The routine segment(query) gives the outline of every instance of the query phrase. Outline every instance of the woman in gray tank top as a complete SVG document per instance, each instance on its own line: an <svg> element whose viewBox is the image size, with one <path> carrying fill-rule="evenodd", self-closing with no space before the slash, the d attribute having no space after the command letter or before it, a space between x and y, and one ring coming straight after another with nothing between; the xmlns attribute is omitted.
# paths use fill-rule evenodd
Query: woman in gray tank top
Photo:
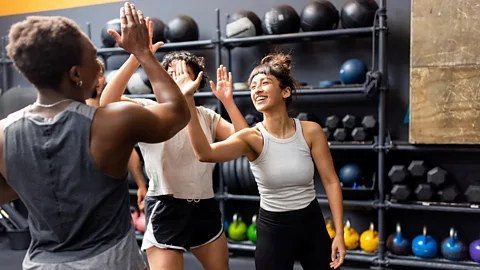
<svg viewBox="0 0 480 270"><path fill-rule="evenodd" d="M204 136L197 117L193 114L187 129L197 158L204 162L225 162L245 155L249 161L258 186L261 199L259 215L257 222L257 242L255 254L256 270L282 270L293 269L294 261L299 260L304 269L337 269L343 262L346 253L343 236L343 201L340 183L334 167L328 143L322 128L317 123L289 118L287 108L291 101L295 83L290 74L291 60L289 56L281 54L271 54L262 59L261 63L252 71L249 80L252 100L256 109L264 115L264 121L255 127L244 129L234 134L224 141L210 144ZM325 227L322 213L316 200L313 179L315 166L319 172L327 194L336 230L336 237L331 241ZM191 112L194 112L193 92L187 98Z"/></svg>

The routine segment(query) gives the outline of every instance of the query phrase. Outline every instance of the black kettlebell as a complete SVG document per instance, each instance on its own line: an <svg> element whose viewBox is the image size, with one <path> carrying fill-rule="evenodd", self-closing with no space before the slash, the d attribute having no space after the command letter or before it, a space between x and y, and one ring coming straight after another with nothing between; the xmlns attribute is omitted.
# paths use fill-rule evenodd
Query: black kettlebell
<svg viewBox="0 0 480 270"><path fill-rule="evenodd" d="M396 232L391 234L387 239L386 245L388 250L393 254L400 255L408 255L410 252L410 245L409 240L408 240L402 236L400 223L396 223Z"/></svg>

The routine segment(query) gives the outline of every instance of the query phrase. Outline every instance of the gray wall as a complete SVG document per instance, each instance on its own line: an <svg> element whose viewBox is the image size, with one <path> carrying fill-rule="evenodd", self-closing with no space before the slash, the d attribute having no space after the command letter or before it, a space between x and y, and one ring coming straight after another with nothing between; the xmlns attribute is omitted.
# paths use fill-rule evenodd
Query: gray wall
<svg viewBox="0 0 480 270"><path fill-rule="evenodd" d="M409 58L410 0L387 1L388 23L391 33L388 46L389 75L391 87L389 113L390 130L394 136L403 140L407 140L407 128L400 124L408 106ZM232 13L239 9L249 9L253 11L261 18L266 11L275 4L290 4L300 13L304 6L311 0L285 0L281 1L269 0L218 1L170 0L164 1L142 0L134 3L149 16L158 18L167 22L177 14L188 14L195 19L200 29L200 39L210 39L215 35L216 17L215 9L219 8L222 15L221 21L223 34L226 20L224 14ZM339 66L346 60L353 57L362 59L371 65L371 43L369 38L359 39L348 39L335 41L315 42L308 44L290 44L279 46L286 51L291 51L295 63L294 72L297 80L316 85L320 80L329 79L338 79ZM118 17L119 9L123 3L116 3L37 13L39 15L57 15L69 17L77 22L86 31L86 23L90 22L92 39L96 46L101 46L100 33L104 23L110 19ZM234 81L245 81L253 65L274 47L266 45L247 48L237 48L232 51ZM0 35L7 35L10 25L25 18L28 14L0 17ZM213 50L207 51L195 51L195 53L206 57L207 63L207 74L215 76L215 56ZM21 75L10 69L9 76L9 86L28 85ZM359 114L366 113L375 113L375 103L364 103L369 108L360 108ZM346 0L332 0L339 11ZM341 114L346 113L343 107L351 107L352 103L342 103ZM226 51L224 50L223 63L226 63ZM322 113L318 118L324 118Z"/></svg>

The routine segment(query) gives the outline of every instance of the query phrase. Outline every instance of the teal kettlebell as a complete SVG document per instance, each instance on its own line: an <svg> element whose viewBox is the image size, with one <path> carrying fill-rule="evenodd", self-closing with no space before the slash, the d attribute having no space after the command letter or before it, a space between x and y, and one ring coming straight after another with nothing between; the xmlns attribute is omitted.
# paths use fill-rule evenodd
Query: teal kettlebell
<svg viewBox="0 0 480 270"><path fill-rule="evenodd" d="M412 242L412 251L414 255L419 257L426 258L432 258L436 256L438 250L438 246L437 242L434 238L429 235L427 235L427 229L426 225L424 225L423 230L423 234L415 237Z"/></svg>
<svg viewBox="0 0 480 270"><path fill-rule="evenodd" d="M254 243L256 243L257 239L257 232L256 227L257 215L254 215L252 218L252 222L248 228L247 231L247 235L248 239Z"/></svg>
<svg viewBox="0 0 480 270"><path fill-rule="evenodd" d="M443 256L447 259L457 261L465 259L467 256L467 247L458 237L457 232L452 226L449 233L449 237L445 239L444 240L441 245L441 252Z"/></svg>

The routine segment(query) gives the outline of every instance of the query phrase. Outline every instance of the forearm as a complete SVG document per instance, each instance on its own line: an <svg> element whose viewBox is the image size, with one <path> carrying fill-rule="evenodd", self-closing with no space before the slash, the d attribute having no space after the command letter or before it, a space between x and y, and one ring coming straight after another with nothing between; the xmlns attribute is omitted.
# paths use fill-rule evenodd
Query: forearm
<svg viewBox="0 0 480 270"><path fill-rule="evenodd" d="M195 102L193 97L186 97L186 98L190 112L191 118L189 123L187 127L190 140L191 144L198 159L201 160L208 159L212 152L212 148L206 137L202 128L199 121L196 109Z"/></svg>
<svg viewBox="0 0 480 270"><path fill-rule="evenodd" d="M139 189L142 188L146 189L146 185L145 182L142 168L139 156L135 149L134 149L130 157L128 164L128 170L132 176Z"/></svg>
<svg viewBox="0 0 480 270"><path fill-rule="evenodd" d="M336 233L343 235L343 199L341 186L339 184L337 180L336 182L332 183L325 186L325 190L328 198L329 204L332 214Z"/></svg>
<svg viewBox="0 0 480 270"><path fill-rule="evenodd" d="M224 103L223 104L230 118L236 132L249 127L244 117L236 105L233 99Z"/></svg>
<svg viewBox="0 0 480 270"><path fill-rule="evenodd" d="M113 78L106 86L101 96L100 101L100 106L104 106L110 103L120 101L123 93L127 85L129 80L135 72L139 66L139 62L137 60L134 55L130 55L130 56L127 60L116 73Z"/></svg>

